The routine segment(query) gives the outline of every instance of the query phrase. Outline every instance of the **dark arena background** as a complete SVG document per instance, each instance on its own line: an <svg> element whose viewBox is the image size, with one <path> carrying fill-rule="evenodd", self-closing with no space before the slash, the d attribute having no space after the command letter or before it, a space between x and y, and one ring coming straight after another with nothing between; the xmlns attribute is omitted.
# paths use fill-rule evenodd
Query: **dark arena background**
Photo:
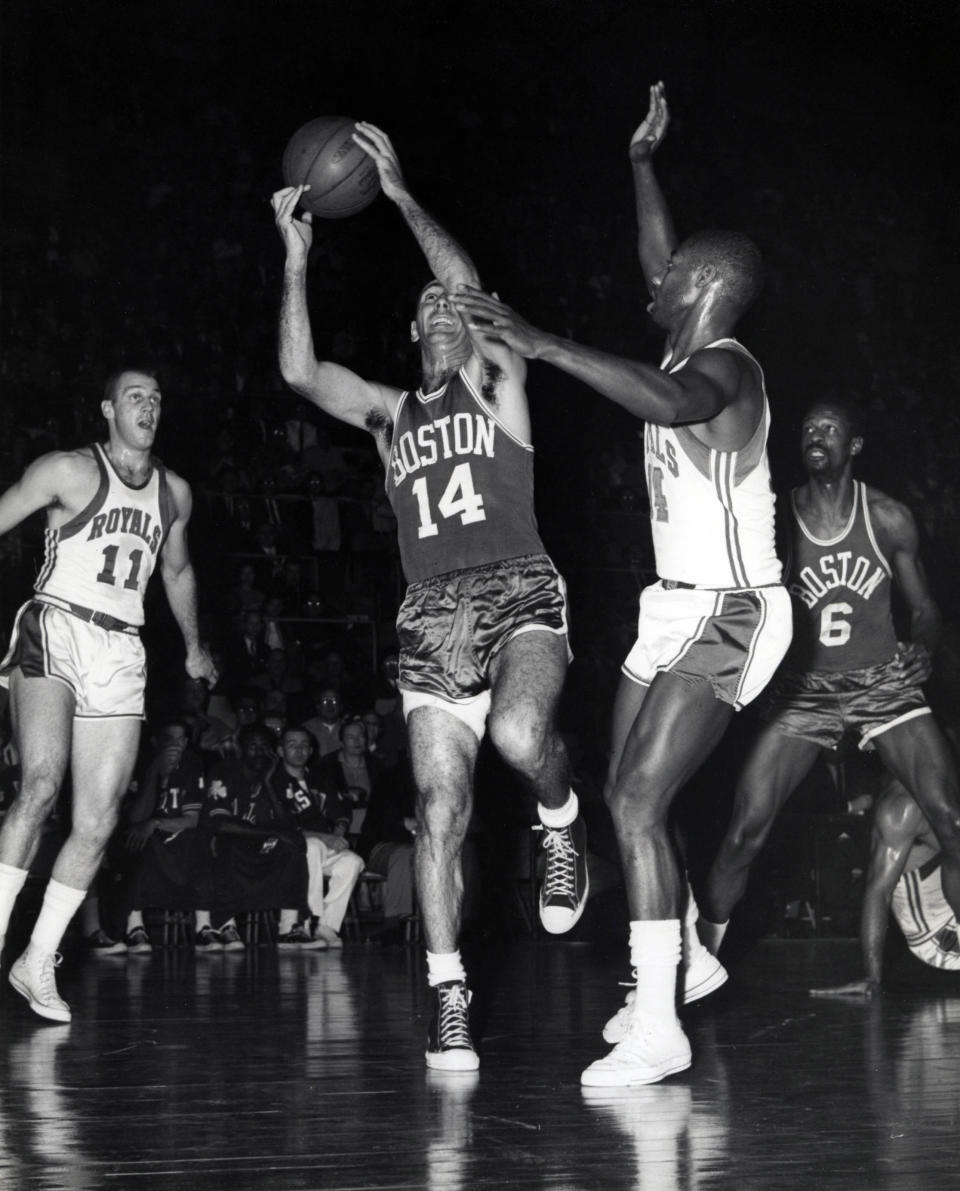
<svg viewBox="0 0 960 1191"><path fill-rule="evenodd" d="M116 2L1 1L0 480L6 489L39 454L99 437L102 380L123 361L157 366L164 398L156 453L193 486L191 539L205 639L226 655L238 616L258 594L271 606L303 674L338 686L349 711L372 705L402 588L393 527L371 441L298 400L278 376L275 338L283 254L269 202L289 135L315 115L368 119L390 133L412 193L469 249L485 284L536 324L617 354L657 363L663 334L646 318L627 147L655 80L665 80L673 120L656 166L681 236L705 225L742 228L766 255L767 289L738 332L763 365L773 413L771 457L778 492L799 481L798 416L819 395L853 396L867 426L857 475L911 506L946 632L932 692L944 728L957 728L960 368L957 322L958 6L925 0L583 0ZM808 988L858 974L857 923L870 820L844 808L882 780L868 760L830 757L792 799L761 859L729 934L729 986L685 1013L695 1066L670 1082L591 1102L577 1082L626 981L626 908L615 841L601 795L611 699L635 629L637 591L653 575L639 422L558 371L532 363L527 381L536 443L537 511L543 538L569 585L573 655L561 716L590 830L595 897L571 936L546 937L535 920L527 806L489 750L477 776L482 890L472 929L481 1078L439 1085L423 1073L426 990L421 944L381 945L374 905L352 905L342 951L278 956L268 921L247 920L245 953L195 957L180 918L151 921L151 956L90 957L77 928L66 937L59 984L75 1015L69 1028L40 1023L4 984L0 997L0 1186L15 1188L622 1188L949 1188L960 1178L960 983L920 965L890 927L888 995L871 1003L809 999ZM348 220L316 220L309 291L317 351L370 378L413 387L419 378L408 325L427 270L396 209L384 197ZM681 800L676 816L696 882L723 832L736 768L754 725L745 714ZM182 644L157 582L148 594L148 721L182 686ZM0 538L0 640L4 645L42 559L42 520ZM9 799L15 770L5 749L0 799Z"/></svg>

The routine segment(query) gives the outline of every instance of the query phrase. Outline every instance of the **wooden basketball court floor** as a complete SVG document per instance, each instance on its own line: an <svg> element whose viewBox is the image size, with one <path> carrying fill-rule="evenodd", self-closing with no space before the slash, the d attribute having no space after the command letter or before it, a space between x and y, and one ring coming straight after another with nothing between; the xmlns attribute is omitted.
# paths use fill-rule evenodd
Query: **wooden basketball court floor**
<svg viewBox="0 0 960 1191"><path fill-rule="evenodd" d="M287 955L265 946L213 957L159 948L148 958L67 957L58 982L75 1015L69 1025L44 1024L4 982L0 995L0 1188L18 1189L182 1188L472 1191L477 1188L666 1191L717 1188L757 1191L833 1188L920 1189L960 1188L960 978L907 966L892 992L873 1003L810 999L807 988L854 977L858 967L855 940L759 941L736 958L728 986L683 1014L694 1049L693 1068L658 1085L626 1091L587 1092L578 1085L581 1068L606 1050L599 1031L624 994L616 983L627 975L621 950L542 937L486 944L471 955L481 1070L477 1077L428 1074L422 1057L429 1001L419 948L387 949L356 943L339 952Z"/></svg>

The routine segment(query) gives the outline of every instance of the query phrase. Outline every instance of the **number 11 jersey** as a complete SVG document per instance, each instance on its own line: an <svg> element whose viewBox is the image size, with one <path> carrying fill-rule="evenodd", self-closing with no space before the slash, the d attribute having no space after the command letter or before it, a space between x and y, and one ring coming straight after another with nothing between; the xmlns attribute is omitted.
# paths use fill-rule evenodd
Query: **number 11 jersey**
<svg viewBox="0 0 960 1191"><path fill-rule="evenodd" d="M511 434L482 400L462 369L434 393L404 392L398 406L386 474L386 491L396 516L402 566L408 583L511 558L544 552L533 509L533 447Z"/></svg>
<svg viewBox="0 0 960 1191"><path fill-rule="evenodd" d="M59 528L45 530L45 561L35 584L36 592L117 618L137 627L144 623L143 599L146 587L174 513L163 466L155 459L150 477L141 487L130 486L119 477L99 443L90 446L101 475L96 493L86 508Z"/></svg>

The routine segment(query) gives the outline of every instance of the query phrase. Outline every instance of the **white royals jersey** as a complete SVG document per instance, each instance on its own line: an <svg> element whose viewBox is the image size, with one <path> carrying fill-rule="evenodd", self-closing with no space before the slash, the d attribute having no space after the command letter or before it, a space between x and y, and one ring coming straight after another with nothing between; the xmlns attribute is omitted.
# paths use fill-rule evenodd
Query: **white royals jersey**
<svg viewBox="0 0 960 1191"><path fill-rule="evenodd" d="M741 451L722 451L705 446L686 426L663 426L647 422L644 435L646 480L648 488L656 566L660 578L711 588L746 588L779 583L782 569L775 549L773 493L766 449L770 417L762 371L750 353L734 339L724 338L707 345L738 351L754 363L760 372L763 395L763 416L749 443ZM661 367L673 374L684 367L686 359L672 365L668 357Z"/></svg>
<svg viewBox="0 0 960 1191"><path fill-rule="evenodd" d="M100 484L88 507L58 529L46 529L44 563L34 588L36 592L117 618L137 627L144 623L143 597L173 514L164 468L155 459L151 476L141 488L130 486L119 477L99 443L90 447L100 470Z"/></svg>

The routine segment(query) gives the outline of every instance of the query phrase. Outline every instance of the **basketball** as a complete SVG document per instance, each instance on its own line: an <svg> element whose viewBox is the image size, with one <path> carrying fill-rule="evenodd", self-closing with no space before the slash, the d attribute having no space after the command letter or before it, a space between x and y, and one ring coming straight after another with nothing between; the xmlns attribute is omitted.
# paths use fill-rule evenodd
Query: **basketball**
<svg viewBox="0 0 960 1191"><path fill-rule="evenodd" d="M305 210L323 218L336 219L350 216L364 209L373 202L380 190L378 171L375 163L351 138L356 122L348 117L328 116L313 119L297 130L290 139L283 155L282 169L285 185L294 186L308 183L311 189L302 196L301 204Z"/></svg>

